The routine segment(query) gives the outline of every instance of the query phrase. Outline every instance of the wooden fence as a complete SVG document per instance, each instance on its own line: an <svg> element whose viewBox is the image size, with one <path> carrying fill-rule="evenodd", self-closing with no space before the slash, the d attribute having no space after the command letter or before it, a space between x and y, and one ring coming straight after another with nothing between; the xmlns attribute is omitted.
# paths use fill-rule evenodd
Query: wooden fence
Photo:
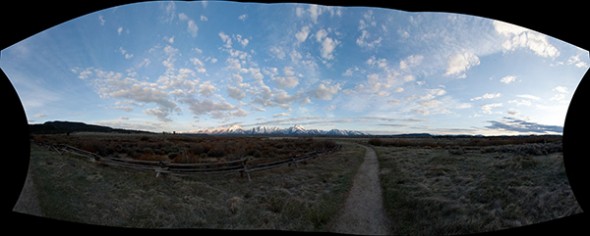
<svg viewBox="0 0 590 236"><path fill-rule="evenodd" d="M183 175L193 173L216 172L239 172L243 178L245 174L251 182L250 172L259 171L278 167L286 165L293 165L297 167L299 162L315 158L322 154L333 152L341 148L341 145L337 145L334 148L323 151L315 151L307 153L301 156L269 162L259 163L249 163L248 157L233 161L216 163L172 163L168 161L149 161L108 157L101 156L69 145L54 145L38 143L38 145L61 154L67 153L78 156L84 157L93 162L110 166L122 167L140 170L154 170L157 177L163 174Z"/></svg>

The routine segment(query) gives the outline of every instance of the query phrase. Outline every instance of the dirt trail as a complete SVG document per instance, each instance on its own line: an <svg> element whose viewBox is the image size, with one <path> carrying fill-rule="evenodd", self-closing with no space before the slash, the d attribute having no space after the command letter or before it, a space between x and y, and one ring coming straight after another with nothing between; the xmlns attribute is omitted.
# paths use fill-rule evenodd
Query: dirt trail
<svg viewBox="0 0 590 236"><path fill-rule="evenodd" d="M43 216L42 210L39 205L38 197L36 187L32 177L31 164L29 164L29 168L25 182L24 186L18 199L13 209L13 211L21 213L34 215L37 216Z"/></svg>
<svg viewBox="0 0 590 236"><path fill-rule="evenodd" d="M391 223L386 214L383 205L382 192L378 175L379 171L379 163L375 151L369 147L363 146L366 150L365 159L358 171L355 177L352 188L346 201L345 206L339 216L332 222L330 231L341 233L371 235L390 235Z"/></svg>

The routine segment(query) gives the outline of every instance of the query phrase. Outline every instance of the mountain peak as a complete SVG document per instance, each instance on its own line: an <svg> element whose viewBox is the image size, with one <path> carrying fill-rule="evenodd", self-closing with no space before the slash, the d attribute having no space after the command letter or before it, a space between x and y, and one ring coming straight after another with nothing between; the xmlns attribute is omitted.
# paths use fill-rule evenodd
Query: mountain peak
<svg viewBox="0 0 590 236"><path fill-rule="evenodd" d="M312 129L306 130L302 125L296 124L292 126L287 128L259 126L245 129L238 125L233 125L229 127L213 129L203 130L199 131L199 133L213 134L220 135L276 135L299 136L299 135L306 136L324 135L339 136L351 136L366 135L363 133L358 131L342 130L333 129L328 131L322 130Z"/></svg>

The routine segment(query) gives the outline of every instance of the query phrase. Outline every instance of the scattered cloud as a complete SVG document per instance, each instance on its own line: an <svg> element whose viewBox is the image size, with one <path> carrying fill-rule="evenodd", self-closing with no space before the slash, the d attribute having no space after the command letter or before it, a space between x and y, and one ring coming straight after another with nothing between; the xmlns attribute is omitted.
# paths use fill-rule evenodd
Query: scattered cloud
<svg viewBox="0 0 590 236"><path fill-rule="evenodd" d="M485 93L484 95L477 97L472 98L469 100L474 101L483 100L492 99L496 98L501 97L501 93Z"/></svg>
<svg viewBox="0 0 590 236"><path fill-rule="evenodd" d="M246 97L246 94L241 88L230 86L227 87L228 96L237 100L240 100Z"/></svg>
<svg viewBox="0 0 590 236"><path fill-rule="evenodd" d="M223 100L215 101L208 99L200 100L196 99L188 101L189 108L195 116L210 114L214 117L219 118L223 118L224 115L231 115L231 111L232 111L236 108L229 103Z"/></svg>
<svg viewBox="0 0 590 236"><path fill-rule="evenodd" d="M567 87L561 86L557 86L551 90L555 92L555 94L550 100L554 101L563 102L567 102L566 99L566 97L569 93L569 91Z"/></svg>
<svg viewBox="0 0 590 236"><path fill-rule="evenodd" d="M239 16L238 19L242 21L245 21L247 19L248 15L247 14L243 14Z"/></svg>
<svg viewBox="0 0 590 236"><path fill-rule="evenodd" d="M380 46L381 42L383 38L380 36L376 38L371 36L369 28L374 29L377 25L373 15L372 11L369 10L363 14L363 17L359 20L359 24L358 28L361 35L356 39L356 43L359 47L363 48L372 49Z"/></svg>
<svg viewBox="0 0 590 236"><path fill-rule="evenodd" d="M481 64L478 56L471 52L464 52L462 53L458 53L454 55L449 59L449 63L447 69L445 73L446 76L456 76L460 78L465 78L466 76L465 72L472 67Z"/></svg>
<svg viewBox="0 0 590 236"><path fill-rule="evenodd" d="M502 121L487 121L491 124L485 128L507 131L511 131L525 133L563 133L563 126L548 125L544 125L536 123L508 117L504 117Z"/></svg>
<svg viewBox="0 0 590 236"><path fill-rule="evenodd" d="M224 47L229 48L233 47L232 46L232 42L231 37L223 32L221 32L218 34L221 39L224 43Z"/></svg>
<svg viewBox="0 0 590 236"><path fill-rule="evenodd" d="M179 13L178 16L179 20L188 22L187 23L187 30L189 34L193 37L196 37L198 32L198 27L195 21L189 17L189 16L184 13Z"/></svg>
<svg viewBox="0 0 590 236"><path fill-rule="evenodd" d="M516 95L516 97L527 99L532 100L538 100L541 98L533 95L527 94L522 94L520 95Z"/></svg>
<svg viewBox="0 0 590 236"><path fill-rule="evenodd" d="M118 27L117 31L118 35L121 35L124 29L122 28L124 27Z"/></svg>
<svg viewBox="0 0 590 236"><path fill-rule="evenodd" d="M322 10L318 5L312 4L310 4L308 9L310 16L314 24L317 24L318 17L322 14Z"/></svg>
<svg viewBox="0 0 590 236"><path fill-rule="evenodd" d="M579 68L588 68L589 66L588 62L582 60L580 54L573 56L570 57L566 63L568 65L574 65Z"/></svg>
<svg viewBox="0 0 590 236"><path fill-rule="evenodd" d="M285 112L281 113L278 113L273 115L273 118L282 117L286 117L290 116L290 114Z"/></svg>
<svg viewBox="0 0 590 236"><path fill-rule="evenodd" d="M120 47L119 50L121 54L122 55L123 55L125 59L129 59L133 58L134 55L130 53L129 53L122 47Z"/></svg>
<svg viewBox="0 0 590 236"><path fill-rule="evenodd" d="M104 16L100 15L99 14L98 18L100 25L103 26L105 25L106 21L104 18Z"/></svg>
<svg viewBox="0 0 590 236"><path fill-rule="evenodd" d="M503 42L502 47L507 51L513 51L520 48L527 48L532 51L539 56L553 58L557 57L560 53L558 49L549 42L548 38L544 35L518 26L494 20L493 25L497 33L505 37L507 39Z"/></svg>
<svg viewBox="0 0 590 236"><path fill-rule="evenodd" d="M517 79L517 77L512 75L507 75L509 76L506 76L500 79L500 82L506 84L510 84L516 81Z"/></svg>
<svg viewBox="0 0 590 236"><path fill-rule="evenodd" d="M328 32L324 29L320 29L316 34L316 41L321 44L320 53L322 58L327 59L325 60L330 60L334 59L333 53L335 49L340 43L339 41L334 39L330 37L328 37Z"/></svg>
<svg viewBox="0 0 590 236"><path fill-rule="evenodd" d="M284 67L284 76L272 76L272 80L275 81L280 88L292 88L296 87L299 83L299 80L296 75L293 67L287 66L288 67Z"/></svg>
<svg viewBox="0 0 590 236"><path fill-rule="evenodd" d="M244 38L240 35L239 34L235 36L236 40L243 46L241 47L246 47L248 45L249 41L249 39L245 38Z"/></svg>
<svg viewBox="0 0 590 236"><path fill-rule="evenodd" d="M210 96L217 90L216 86L215 86L210 82L212 81L204 81L199 87L199 93L206 96Z"/></svg>
<svg viewBox="0 0 590 236"><path fill-rule="evenodd" d="M314 92L315 97L322 100L332 100L335 95L341 90L341 86L339 83L333 84L332 84L328 82L323 82L318 85Z"/></svg>
<svg viewBox="0 0 590 236"><path fill-rule="evenodd" d="M286 57L286 53L283 48L275 46L271 46L269 49L270 53L275 57L281 60L285 58Z"/></svg>
<svg viewBox="0 0 590 236"><path fill-rule="evenodd" d="M171 22L176 16L175 11L176 13L176 7L174 2L173 1L169 1L164 7L164 15L163 17L165 22Z"/></svg>
<svg viewBox="0 0 590 236"><path fill-rule="evenodd" d="M200 15L200 21L204 22L208 21L208 17L204 16L205 15Z"/></svg>
<svg viewBox="0 0 590 236"><path fill-rule="evenodd" d="M295 34L295 36L298 42L301 43L305 42L310 32L310 27L308 26L303 26L300 31Z"/></svg>
<svg viewBox="0 0 590 236"><path fill-rule="evenodd" d="M190 62L196 67L197 71L198 72L203 74L207 72L207 71L204 64L200 59L196 58L189 58Z"/></svg>
<svg viewBox="0 0 590 236"><path fill-rule="evenodd" d="M503 104L501 103L494 103L490 104L482 105L481 108L482 112L486 114L491 114L493 113L493 109L498 108L503 106Z"/></svg>

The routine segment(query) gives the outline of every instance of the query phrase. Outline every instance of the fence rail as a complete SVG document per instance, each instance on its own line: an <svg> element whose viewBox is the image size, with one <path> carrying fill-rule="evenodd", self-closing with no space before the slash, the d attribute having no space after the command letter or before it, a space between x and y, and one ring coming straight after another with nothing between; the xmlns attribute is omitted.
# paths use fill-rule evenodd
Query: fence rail
<svg viewBox="0 0 590 236"><path fill-rule="evenodd" d="M249 173L251 172L265 170L280 167L286 165L294 165L297 167L299 162L316 158L321 154L334 152L341 148L341 145L337 145L333 148L323 151L315 151L307 153L301 156L269 162L257 163L248 163L248 158L243 158L231 161L218 163L171 163L168 161L149 161L130 159L126 159L102 156L68 145L59 144L55 145L40 143L36 144L49 150L54 151L61 155L67 153L87 158L91 161L106 165L141 170L154 170L157 177L162 174L172 174L181 175L193 173L218 172L239 172L241 176L247 175L248 179L251 180Z"/></svg>

